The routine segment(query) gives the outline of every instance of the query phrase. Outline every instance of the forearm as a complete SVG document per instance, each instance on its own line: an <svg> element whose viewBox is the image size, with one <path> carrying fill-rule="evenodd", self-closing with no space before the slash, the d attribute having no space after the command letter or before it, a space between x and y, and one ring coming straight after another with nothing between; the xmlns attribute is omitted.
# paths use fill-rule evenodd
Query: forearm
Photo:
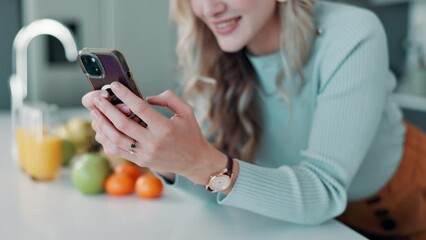
<svg viewBox="0 0 426 240"><path fill-rule="evenodd" d="M317 224L333 218L341 213L345 208L347 200L345 186L341 183L347 183L349 178L343 173L337 173L333 171L327 171L322 168L320 164L308 164L298 165L293 167L283 166L279 168L266 168L240 161L240 168L238 177L232 189L227 195L223 194L219 194L217 199L219 204L231 206L244 209L274 218L300 224ZM322 160L314 159L310 162L322 162Z"/></svg>

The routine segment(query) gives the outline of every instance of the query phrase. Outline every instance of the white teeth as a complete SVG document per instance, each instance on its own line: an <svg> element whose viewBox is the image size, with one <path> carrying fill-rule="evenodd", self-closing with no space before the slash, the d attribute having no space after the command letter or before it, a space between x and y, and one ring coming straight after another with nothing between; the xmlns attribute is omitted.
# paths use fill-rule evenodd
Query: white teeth
<svg viewBox="0 0 426 240"><path fill-rule="evenodd" d="M229 27L236 23L237 21L238 20L234 19L232 20L218 24L216 24L217 28L222 29L228 28Z"/></svg>

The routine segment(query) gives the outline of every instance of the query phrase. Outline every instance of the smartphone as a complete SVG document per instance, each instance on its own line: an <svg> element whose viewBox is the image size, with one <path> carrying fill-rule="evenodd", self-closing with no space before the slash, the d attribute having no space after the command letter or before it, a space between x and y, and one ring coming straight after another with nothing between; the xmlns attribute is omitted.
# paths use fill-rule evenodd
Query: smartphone
<svg viewBox="0 0 426 240"><path fill-rule="evenodd" d="M110 102L115 105L123 102L116 97L110 89L110 84L115 81L118 81L128 88L136 95L143 99L142 94L141 94L123 54L118 49L100 48L85 48L79 51L78 61L84 73L87 77L91 85L94 90L99 90L103 89L108 91L111 95Z"/></svg>
<svg viewBox="0 0 426 240"><path fill-rule="evenodd" d="M86 75L93 90L107 90L110 95L110 102L115 105L123 102L110 90L111 83L118 81L132 91L136 95L142 99L144 99L135 81L132 73L123 54L118 49L102 48L85 48L80 50L78 56L78 62L84 74ZM134 113L128 117L135 118ZM142 125L146 126L146 124L140 119Z"/></svg>

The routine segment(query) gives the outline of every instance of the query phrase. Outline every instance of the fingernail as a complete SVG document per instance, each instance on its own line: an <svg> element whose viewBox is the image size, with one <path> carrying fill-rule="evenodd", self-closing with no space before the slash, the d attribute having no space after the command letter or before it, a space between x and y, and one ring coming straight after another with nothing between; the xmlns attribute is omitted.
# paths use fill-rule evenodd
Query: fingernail
<svg viewBox="0 0 426 240"><path fill-rule="evenodd" d="M119 90L121 86L120 85L118 82L113 82L111 85L111 89L116 92L117 91Z"/></svg>
<svg viewBox="0 0 426 240"><path fill-rule="evenodd" d="M103 89L100 93L100 96L104 98L109 98L109 94L108 91L104 90Z"/></svg>

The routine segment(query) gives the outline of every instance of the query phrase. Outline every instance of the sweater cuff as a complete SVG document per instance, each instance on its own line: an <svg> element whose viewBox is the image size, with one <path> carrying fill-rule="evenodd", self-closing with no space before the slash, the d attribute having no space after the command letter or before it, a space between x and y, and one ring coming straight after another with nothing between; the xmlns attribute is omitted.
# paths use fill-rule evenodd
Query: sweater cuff
<svg viewBox="0 0 426 240"><path fill-rule="evenodd" d="M218 204L233 206L237 206L243 201L250 198L252 194L253 189L252 188L253 184L247 184L252 182L256 185L258 185L254 183L263 181L265 180L258 175L258 171L255 170L256 166L240 160L237 160L239 165L239 171L238 176L230 192L226 195L222 193L218 193L217 200ZM246 184L241 184L245 182Z"/></svg>
<svg viewBox="0 0 426 240"><path fill-rule="evenodd" d="M195 184L191 181L185 177L176 174L174 182L172 183L168 181L159 175L164 185L174 187L180 190L190 194L195 197L204 201L212 203L216 203L216 194L213 194L205 189L204 186L199 185Z"/></svg>

